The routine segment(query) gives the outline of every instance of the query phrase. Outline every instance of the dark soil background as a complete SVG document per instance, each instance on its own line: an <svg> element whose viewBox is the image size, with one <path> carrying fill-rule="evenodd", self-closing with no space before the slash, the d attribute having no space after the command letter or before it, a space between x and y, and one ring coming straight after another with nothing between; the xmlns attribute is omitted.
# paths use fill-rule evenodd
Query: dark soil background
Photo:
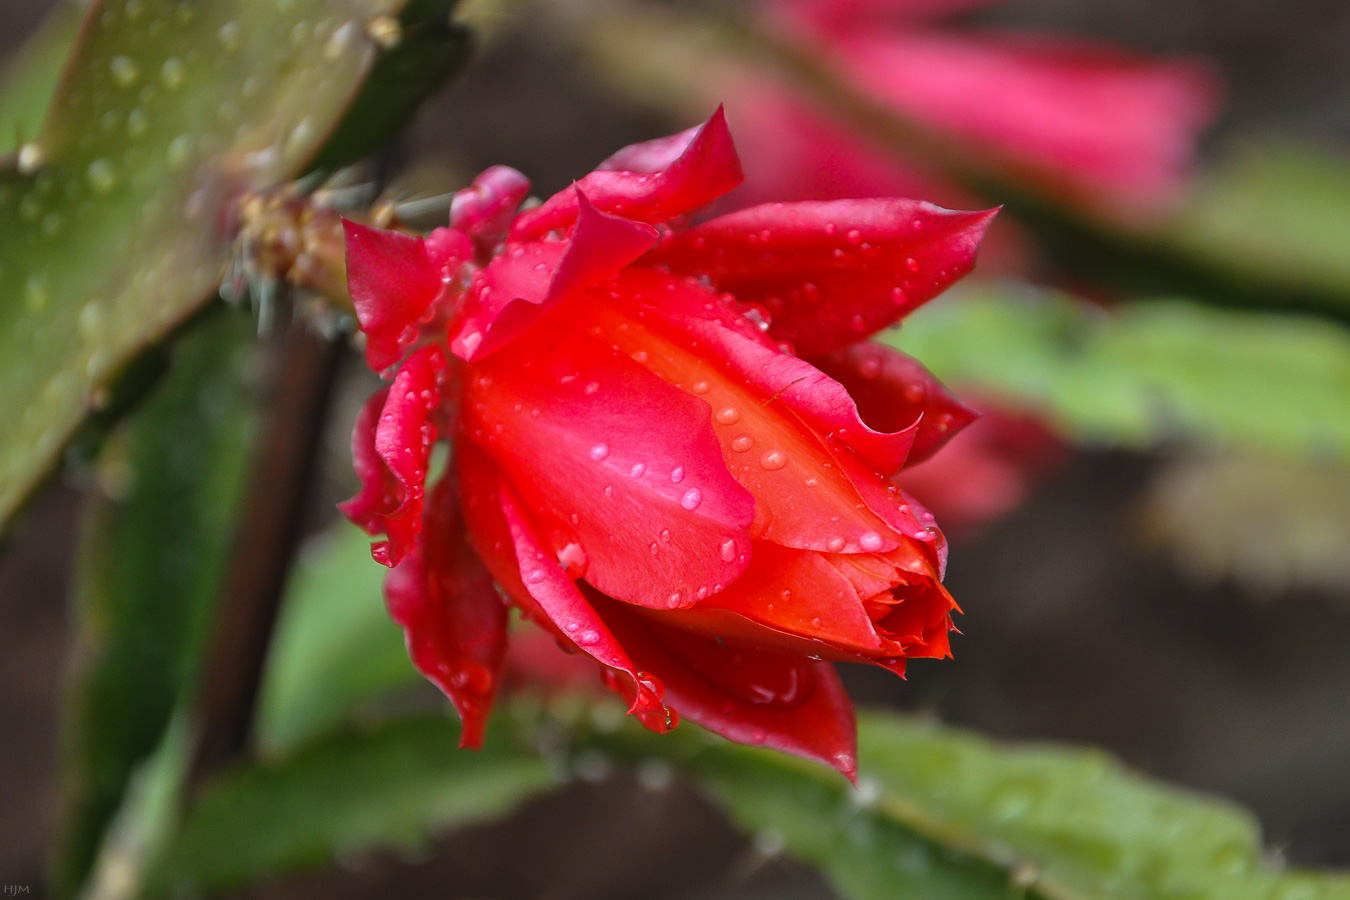
<svg viewBox="0 0 1350 900"><path fill-rule="evenodd" d="M1231 797L1253 809L1265 824L1269 843L1296 864L1350 866L1350 598L1304 594L1254 598L1229 585L1198 586L1183 579L1164 556L1141 547L1134 526L1140 495L1159 459L1084 452L1059 471L1013 516L973 537L953 540L949 585L965 609L953 661L915 663L908 682L853 667L846 674L857 700L919 710L1002 737L1051 739L1102 745L1144 772ZM620 777L595 784L579 783L528 806L508 821L447 836L428 859L364 859L337 873L260 889L258 898L398 896L468 898L826 898L830 892L812 873L763 852L731 830L705 802L681 787L653 790ZM1157 52L1208 55L1226 72L1230 99L1215 138L1277 130L1350 146L1350 6L1340 0L1012 0L981 19L1099 36ZM59 482L39 496L0 552L0 884L40 886L44 852L54 823L56 722L66 644L67 583L80 496ZM503 161L527 171L543 194L563 185L625 142L667 132L667 124L621 107L573 64L537 41L504 43L426 109L399 153L447 142L468 171ZM7 53L35 23L43 3L0 1L0 53Z"/></svg>

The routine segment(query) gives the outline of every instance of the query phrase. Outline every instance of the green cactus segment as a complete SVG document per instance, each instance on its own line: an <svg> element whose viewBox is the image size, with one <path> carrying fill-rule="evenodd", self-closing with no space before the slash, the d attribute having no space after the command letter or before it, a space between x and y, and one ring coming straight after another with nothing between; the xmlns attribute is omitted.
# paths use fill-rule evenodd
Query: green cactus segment
<svg viewBox="0 0 1350 900"><path fill-rule="evenodd" d="M1230 804L1152 782L1128 771L1107 754L1048 746L1005 747L973 734L884 714L860 715L859 772L876 782L879 814L952 847L1024 872L1024 882L1052 898L1106 897L1139 900L1337 900L1350 897L1350 876L1281 870L1264 855L1259 828L1250 814Z"/></svg>
<svg viewBox="0 0 1350 900"><path fill-rule="evenodd" d="M109 380L136 352L164 335L213 294L230 251L227 204L242 191L274 185L302 170L334 128L377 55L366 29L373 18L398 11L393 0L228 0L125 0L91 5L40 133L18 151L13 168L0 174L0 420L7 424L0 442L0 523L4 523L53 462L83 416L103 402Z"/></svg>
<svg viewBox="0 0 1350 900"><path fill-rule="evenodd" d="M79 573L74 592L75 664L69 678L63 742L63 823L54 847L52 888L58 897L75 896L89 872L110 820L122 805L130 777L160 743L177 706L196 692L200 659L229 561L239 503L245 488L261 397L255 325L250 315L218 305L197 320L171 348L168 371L137 412L111 434L101 460L99 484L110 492L92 491L81 536Z"/></svg>
<svg viewBox="0 0 1350 900"><path fill-rule="evenodd" d="M15 153L21 145L33 139L37 134L60 77L61 69L78 32L81 15L71 4L60 4L52 9L39 27L9 59L0 74L0 152L7 155Z"/></svg>
<svg viewBox="0 0 1350 900"><path fill-rule="evenodd" d="M916 357L950 386L1042 415L1061 433L1080 442L1146 450L1181 439L1197 446L1344 463L1350 462L1350 333L1340 324L1308 316L1215 309L1180 299L1120 306L1110 312L1065 295L1012 285L973 284L956 289L908 318L901 329L881 339Z"/></svg>
<svg viewBox="0 0 1350 900"><path fill-rule="evenodd" d="M1263 850L1259 828L1251 814L1230 803L1153 781L1129 771L1106 753L1051 745L1005 745L969 732L890 713L859 714L859 785L855 790L823 767L767 751L691 738L686 742L631 733L600 738L598 744L633 760L665 755L691 776L739 825L760 835L760 843L817 865L843 897L855 900L959 898L966 900L1343 900L1350 900L1350 873L1285 870Z"/></svg>

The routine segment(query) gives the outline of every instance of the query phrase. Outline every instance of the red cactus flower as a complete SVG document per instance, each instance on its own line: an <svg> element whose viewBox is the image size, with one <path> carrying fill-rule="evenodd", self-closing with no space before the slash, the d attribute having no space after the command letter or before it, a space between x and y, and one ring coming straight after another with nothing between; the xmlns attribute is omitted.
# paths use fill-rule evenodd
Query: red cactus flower
<svg viewBox="0 0 1350 900"><path fill-rule="evenodd" d="M455 199L449 225L424 239L347 223L349 281L372 367L392 374L392 385L372 398L356 426L353 450L363 489L343 510L381 540L373 554L393 569L386 589L392 616L404 626L414 664L448 694L464 718L463 744L477 745L501 674L506 616L487 573L516 607L570 650L589 656L646 727L664 732L683 715L733 740L770 746L855 772L853 709L829 660L866 662L901 672L907 657L947 655L952 600L940 583L945 549L931 516L888 480L903 465L929 456L972 416L914 361L863 338L893 323L967 272L992 213L954 212L906 199L762 205L688 227L689 215L741 182L740 165L720 111L698 130L629 148L542 205L519 211L528 183L511 169L492 168ZM428 494L426 484L433 444L453 437L453 465Z"/></svg>

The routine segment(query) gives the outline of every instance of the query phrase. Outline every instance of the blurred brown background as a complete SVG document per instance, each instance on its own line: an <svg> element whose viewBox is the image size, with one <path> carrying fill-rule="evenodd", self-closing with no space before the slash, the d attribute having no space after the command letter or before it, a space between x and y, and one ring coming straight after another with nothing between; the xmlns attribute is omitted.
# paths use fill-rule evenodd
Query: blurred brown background
<svg viewBox="0 0 1350 900"><path fill-rule="evenodd" d="M1147 773L1232 797L1256 811L1265 825L1269 843L1296 864L1350 866L1350 597L1306 593L1254 596L1225 583L1199 587L1137 538L1138 503L1158 459L1091 451L1080 455L1042 486L1028 505L983 533L953 542L949 585L965 610L953 661L916 663L906 683L869 669L846 672L857 700L920 710L1003 737L1054 739L1103 745ZM268 898L399 896L529 898L817 898L831 895L811 873L759 852L698 798L679 787L655 790L619 779L575 786L529 806L511 820L448 837L430 860L351 860L347 871L259 891ZM1350 140L1350 6L1344 0L1011 0L977 18L1090 35L1157 52L1206 55L1220 63L1228 81L1228 104L1214 136L1272 130L1309 136L1346 148ZM55 484L32 506L0 553L0 883L39 886L43 852L53 821L56 716L65 646L66 587L79 498L73 487ZM528 172L543 195L587 171L618 145L671 131L671 124L620 106L544 35L507 40L431 104L394 155L407 160L449 146L451 162L467 171L505 162ZM36 22L45 3L0 1L0 54L7 54ZM341 496L344 474L332 474L322 504ZM334 441L344 447L347 422L334 423Z"/></svg>

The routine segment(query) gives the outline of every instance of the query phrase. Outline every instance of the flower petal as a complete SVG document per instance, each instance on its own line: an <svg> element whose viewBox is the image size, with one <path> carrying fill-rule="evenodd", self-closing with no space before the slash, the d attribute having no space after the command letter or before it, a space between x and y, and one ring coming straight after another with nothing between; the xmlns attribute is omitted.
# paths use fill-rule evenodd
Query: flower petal
<svg viewBox="0 0 1350 900"><path fill-rule="evenodd" d="M451 351L465 360L478 360L493 352L539 320L552 305L589 286L609 278L642 255L656 243L658 236L654 227L596 210L584 195L579 195L576 226L567 242L533 242L513 245L475 274L467 308L451 336Z"/></svg>
<svg viewBox="0 0 1350 900"><path fill-rule="evenodd" d="M343 219L346 238L346 263L349 290L361 328L365 334L367 363L373 371L381 372L397 362L418 336L418 328L441 289L440 273L430 258L423 240L419 237L396 231L373 228Z"/></svg>
<svg viewBox="0 0 1350 900"><path fill-rule="evenodd" d="M584 193L598 209L621 215L635 221L660 224L703 206L737 186L744 177L721 107L695 132L680 154L669 166L658 172L598 170L586 176L576 184L556 194L539 207L522 213L511 228L512 240L537 239L551 231L568 229L577 219L580 193ZM633 150L632 158L647 164L654 161L654 154L644 150ZM679 135L665 140L675 141Z"/></svg>
<svg viewBox="0 0 1350 900"><path fill-rule="evenodd" d="M683 154L704 126L700 124L672 135L632 144L620 149L596 166L596 171L612 171L653 174L669 169Z"/></svg>
<svg viewBox="0 0 1350 900"><path fill-rule="evenodd" d="M889 432L876 431L865 424L854 401L845 387L803 359L745 338L711 322L688 317L669 317L668 321L685 331L731 372L753 385L776 403L790 409L817 432L834 441L847 445L878 471L888 474L899 470L905 461L919 428L913 418Z"/></svg>
<svg viewBox="0 0 1350 900"><path fill-rule="evenodd" d="M970 271L978 244L996 211L962 212L947 210L917 200L873 199L767 204L725 215L686 231L671 235L649 256L653 263L667 265L675 273L707 276L718 289L732 292L740 301L762 305L772 315L770 334L793 344L800 356L809 357L838 350L894 323Z"/></svg>
<svg viewBox="0 0 1350 900"><path fill-rule="evenodd" d="M827 764L854 780L856 773L856 727L853 707L831 664L698 637L662 626L601 598L596 605L638 665L662 679L668 704L684 716L733 741L764 746Z"/></svg>
<svg viewBox="0 0 1350 900"><path fill-rule="evenodd" d="M384 518L399 505L398 483L375 449L375 434L389 394L389 388L381 388L368 398L357 415L354 425L351 443L353 466L362 486L356 496L338 505L339 509L355 524L370 535L383 534L385 530Z"/></svg>
<svg viewBox="0 0 1350 900"><path fill-rule="evenodd" d="M520 569L520 577L527 591L556 627L575 646L609 668L628 676L633 694L629 712L638 716L651 727L647 720L655 715L657 723L666 718L665 708L659 695L634 666L624 649L553 555L545 551L523 506L504 478L498 486L502 512L510 534Z"/></svg>
<svg viewBox="0 0 1350 900"><path fill-rule="evenodd" d="M735 580L745 569L755 500L729 473L710 425L711 414L706 402L671 387L630 359L587 336L538 328L474 368L465 390L464 415L468 434L488 451L544 525L554 550L572 558L590 583L610 595L629 602L663 608L685 606Z"/></svg>
<svg viewBox="0 0 1350 900"><path fill-rule="evenodd" d="M500 678L507 641L507 607L494 588L491 577L467 542L452 482L447 476L441 480L427 502L422 534L415 547L387 577L384 590L390 617L404 629L408 652L416 668L448 695L463 719L460 747L481 747L483 733Z"/></svg>
<svg viewBox="0 0 1350 900"><path fill-rule="evenodd" d="M896 532L919 542L928 549L940 574L945 566L946 542L931 513L887 478L879 474L862 461L847 447L827 441L832 453L832 461L848 479L868 509ZM893 548L888 546L882 549L886 552Z"/></svg>
<svg viewBox="0 0 1350 900"><path fill-rule="evenodd" d="M711 404L713 429L729 472L755 499L751 536L793 547L836 552L858 552L893 548L897 539L883 520L866 508L848 477L832 462L833 451L785 405L774 402L772 393L759 389L739 372L733 371L691 344L699 341L680 329L681 316L664 316L656 305L629 310L597 309L588 316L592 333L620 351L631 356L666 382ZM631 288L644 284L624 276L616 280L616 294L634 302L642 296ZM656 290L653 297L658 302L667 292Z"/></svg>
<svg viewBox="0 0 1350 900"><path fill-rule="evenodd" d="M426 345L414 352L399 369L384 398L377 421L370 421L376 402L374 397L363 410L353 434L353 459L364 486L358 495L339 508L370 534L385 532L389 539L372 545L372 555L380 564L396 566L407 553L421 528L423 500L430 452L438 433L432 417L442 401L442 380L446 372L446 358L438 345Z"/></svg>
<svg viewBox="0 0 1350 900"><path fill-rule="evenodd" d="M824 38L830 57L859 88L910 117L978 145L1010 163L1032 170L1042 181L1102 193L1129 206L1156 204L1175 192L1194 157L1198 132L1214 117L1217 92L1211 72L1192 62L1158 61L1081 40L1033 36L957 33L924 28L880 30L862 25Z"/></svg>
<svg viewBox="0 0 1350 900"><path fill-rule="evenodd" d="M863 342L828 355L813 359L812 363L846 388L863 420L874 429L885 432L897 432L913 427L918 428L904 465L910 466L928 459L952 437L979 415L958 401L920 362L886 345L875 342ZM857 441L849 441L850 445L861 452ZM883 472L893 471L879 466Z"/></svg>
<svg viewBox="0 0 1350 900"><path fill-rule="evenodd" d="M857 654L874 655L883 649L882 641L867 615L858 592L849 581L823 554L783 547L766 541L756 541L752 546L751 565L744 576L724 591L699 604L699 609L721 609L737 613L768 628L828 643Z"/></svg>
<svg viewBox="0 0 1350 900"><path fill-rule="evenodd" d="M475 178L470 186L455 193L451 202L449 221L452 228L460 230L469 235L480 254L489 255L504 239L519 206L529 193L530 182L522 173L508 166L499 165L490 167Z"/></svg>
<svg viewBox="0 0 1350 900"><path fill-rule="evenodd" d="M520 567L515 554L514 541L503 513L499 488L501 473L489 457L470 440L457 440L455 447L454 460L461 497L461 506L469 541L495 581L528 619L561 641L567 641L566 637L534 599L521 579Z"/></svg>

